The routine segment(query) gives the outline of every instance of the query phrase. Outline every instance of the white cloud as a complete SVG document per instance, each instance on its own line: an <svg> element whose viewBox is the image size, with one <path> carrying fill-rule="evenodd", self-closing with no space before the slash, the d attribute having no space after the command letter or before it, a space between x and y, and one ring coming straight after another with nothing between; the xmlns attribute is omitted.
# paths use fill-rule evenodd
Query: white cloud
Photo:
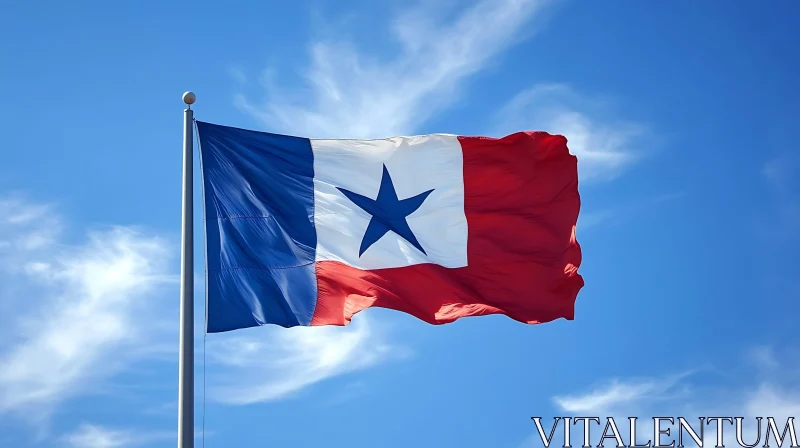
<svg viewBox="0 0 800 448"><path fill-rule="evenodd" d="M125 430L116 430L88 424L84 424L74 432L65 436L64 439L69 446L77 448L118 448L131 446L134 439L132 432Z"/></svg>
<svg viewBox="0 0 800 448"><path fill-rule="evenodd" d="M572 414L586 414L591 412L593 416L598 413L603 414L623 406L633 404L662 395L675 385L675 380L657 380L621 381L617 379L612 381L607 385L596 389L590 392L578 395L554 397L554 399L559 409Z"/></svg>
<svg viewBox="0 0 800 448"><path fill-rule="evenodd" d="M558 415L573 416L600 417L602 426L606 417L614 417L624 441L628 444L629 432L628 417L638 417L637 438L641 444L653 439L653 417L684 417L697 432L701 429L697 417L743 417L744 440L749 443L756 441L756 417L762 417L761 442L763 446L768 417L773 417L781 432L789 417L797 417L800 413L800 390L795 383L796 372L793 366L778 361L778 357L770 347L759 347L749 352L749 364L757 369L754 375L734 384L723 384L718 375L713 382L703 382L695 371L677 375L634 379L616 379L587 391L553 398ZM704 426L706 446L714 446L716 442L716 422ZM592 422L591 443L597 444L604 428ZM582 423L572 431L573 445L580 445L583 440ZM735 429L726 422L722 432L729 445L735 436ZM677 420L675 425L662 424L662 428L672 427L672 434L661 439L666 443L677 438ZM540 436L535 434L526 440L522 446L542 446ZM542 418L542 425L548 434L553 420ZM685 434L684 442L688 447L693 445L692 438ZM563 442L559 440L553 444L560 446ZM730 378L729 369L724 376ZM612 440L605 446L613 446Z"/></svg>
<svg viewBox="0 0 800 448"><path fill-rule="evenodd" d="M449 20L436 20L445 15L428 7L412 7L391 20L392 35L400 45L400 51L391 58L372 57L361 52L349 42L324 40L312 42L310 67L305 75L309 89L293 94L293 86L277 85L274 70L266 70L264 80L268 101L263 104L253 102L242 95L236 96L236 104L273 131L307 137L344 138L379 138L417 133L420 126L458 97L459 89L468 78L485 69L506 49L515 43L541 23L549 1L527 0L482 0ZM578 95L567 86L559 84L540 84L517 95L496 114L497 126L479 132L493 131L497 137L522 130L542 130L567 136L571 151L579 158L579 175L582 181L613 180L644 154L652 142L643 142L648 132L638 123L610 118L610 106L596 99ZM231 75L238 83L244 79L243 73L238 72Z"/></svg>
<svg viewBox="0 0 800 448"><path fill-rule="evenodd" d="M152 338L153 308L159 296L154 292L157 286L173 279L166 273L170 252L165 241L126 227L118 227L89 233L87 242L75 246L62 244L51 238L39 239L40 244L0 249L2 265L8 277L1 279L6 286L0 299L3 309L15 311L0 314L1 339L0 351L0 413L17 412L22 415L44 418L63 400L96 388L99 382L132 362L146 349ZM0 240L16 242L29 240L31 232L43 235L57 235L61 220L56 216L52 208L18 200L0 202L16 212L0 231Z"/></svg>
<svg viewBox="0 0 800 448"><path fill-rule="evenodd" d="M208 350L210 369L209 375L217 385L211 388L209 399L226 404L241 405L282 399L305 388L332 377L374 366L395 356L406 354L406 349L389 345L380 334L371 327L366 316L360 315L345 327L333 327L257 328L259 335L241 335L245 332L215 335L214 340L209 339Z"/></svg>
<svg viewBox="0 0 800 448"><path fill-rule="evenodd" d="M5 275L0 306L0 317L0 414L11 412L43 424L58 405L71 398L104 390L104 381L142 361L162 356L163 341L176 326L166 324L158 287L178 280L168 270L171 252L166 241L126 226L88 233L88 241L78 245L65 244L55 239L34 248L28 246L0 247L0 275ZM403 353L403 349L389 345L380 332L373 329L367 316L361 315L347 327L302 328L288 329L265 327L217 335L209 340L210 374L220 382L208 381L212 396L222 403L241 404L280 399L332 377L367 368ZM17 243L33 231L57 235L41 218L47 214L60 228L61 222L52 207L16 200L0 202L14 212L0 230L0 239ZM107 430L99 426L86 425L67 437L74 446L126 446L142 439L128 430Z"/></svg>
<svg viewBox="0 0 800 448"><path fill-rule="evenodd" d="M482 0L458 13L452 21L433 19L442 12L423 7L411 8L391 20L390 29L401 48L395 57L388 59L362 54L350 43L339 41L316 41L311 46L311 65L306 75L311 95L287 96L288 87L272 85L271 78L266 79L268 103L257 106L240 95L236 104L276 131L308 137L351 138L377 138L414 133L420 125L456 98L460 84L470 76L482 70L500 53L515 42L521 33L530 32L532 24L548 1L538 0Z"/></svg>
<svg viewBox="0 0 800 448"><path fill-rule="evenodd" d="M149 431L136 431L128 429L117 429L91 424L83 424L73 432L62 437L62 441L68 446L74 448L122 448L140 446L156 441L173 439L177 436L171 432L163 431L159 432Z"/></svg>
<svg viewBox="0 0 800 448"><path fill-rule="evenodd" d="M645 153L643 140L646 135L644 126L634 123L610 118L610 106L598 100L580 96L567 86L559 84L542 84L519 93L498 112L494 134L499 136L523 130L540 130L567 137L570 152L578 157L579 176L582 181L597 181L614 179Z"/></svg>
<svg viewBox="0 0 800 448"><path fill-rule="evenodd" d="M759 385L757 389L753 392L746 393L744 398L742 407L746 416L760 416L765 417L772 416L776 418L776 422L781 420L785 421L788 416L796 417L800 416L800 391L791 389L783 388L781 386L768 382Z"/></svg>
<svg viewBox="0 0 800 448"><path fill-rule="evenodd" d="M62 229L60 219L56 214L52 205L48 204L31 204L20 195L11 195L0 200L0 259L7 260L19 251L29 251L39 249L52 244L59 235Z"/></svg>

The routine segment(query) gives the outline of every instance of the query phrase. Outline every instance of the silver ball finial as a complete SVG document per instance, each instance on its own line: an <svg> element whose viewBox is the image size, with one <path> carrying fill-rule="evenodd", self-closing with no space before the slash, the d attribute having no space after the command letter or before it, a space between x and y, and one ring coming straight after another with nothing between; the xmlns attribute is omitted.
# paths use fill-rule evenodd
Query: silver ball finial
<svg viewBox="0 0 800 448"><path fill-rule="evenodd" d="M185 104L190 105L191 105L195 102L196 98L195 94L190 91L188 91L183 94L182 98Z"/></svg>

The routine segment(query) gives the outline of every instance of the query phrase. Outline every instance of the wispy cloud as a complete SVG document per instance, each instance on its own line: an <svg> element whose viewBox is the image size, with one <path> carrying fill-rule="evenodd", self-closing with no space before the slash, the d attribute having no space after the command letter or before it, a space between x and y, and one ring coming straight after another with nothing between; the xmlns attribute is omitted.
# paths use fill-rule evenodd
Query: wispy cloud
<svg viewBox="0 0 800 448"><path fill-rule="evenodd" d="M394 135L414 133L419 126L454 100L463 82L486 67L491 61L528 31L547 2L540 0L480 0L450 20L434 19L445 15L426 6L409 8L392 19L388 28L401 48L394 57L386 58L362 53L351 43L339 40L325 40L312 43L310 67L305 75L310 94L286 95L294 86L274 85L270 76L265 78L268 102L264 104L254 103L242 96L236 98L237 104L273 130L310 137L347 138L381 138Z"/></svg>
<svg viewBox="0 0 800 448"><path fill-rule="evenodd" d="M16 194L0 198L0 252L6 260L21 250L25 252L45 247L53 243L59 235L62 229L60 218L56 215L52 204L32 204L26 201L22 195ZM6 263L8 267L13 265Z"/></svg>
<svg viewBox="0 0 800 448"><path fill-rule="evenodd" d="M705 381L700 376L701 371L690 371L673 375L665 375L646 378L618 378L581 393L552 397L558 410L576 415L623 416L640 414L648 418L667 408L669 412L665 415L709 416L710 415L777 416L787 417L795 414L783 412L788 409L796 414L800 407L800 389L796 388L792 381L798 372L796 366L780 361L773 348L766 346L752 349L746 352L746 363L735 367L703 369L714 377L714 381ZM736 379L731 374L734 370L738 374Z"/></svg>
<svg viewBox="0 0 800 448"><path fill-rule="evenodd" d="M69 446L77 448L115 448L131 446L133 439L132 431L110 429L94 425L84 424L74 432L65 436L64 440Z"/></svg>
<svg viewBox="0 0 800 448"><path fill-rule="evenodd" d="M66 244L58 237L63 221L53 207L17 199L1 201L9 212L0 228L0 240L10 243L0 248L0 275L5 285L0 296L0 309L14 311L0 313L0 414L13 414L43 425L52 413L68 399L112 387L114 376L164 353L158 351L174 326L164 325L161 286L175 282L167 264L172 252L167 241L134 228L122 227L91 231L82 244ZM282 399L329 378L373 366L407 352L388 343L380 330L371 328L369 320L363 316L346 328L302 328L292 329L260 328L217 336L209 342L210 377L209 386L212 397L223 403L242 404ZM146 439L139 432L87 424L60 440L73 446L100 447L135 446ZM22 243L33 233L54 236L34 245Z"/></svg>
<svg viewBox="0 0 800 448"><path fill-rule="evenodd" d="M796 385L794 379L798 373L795 366L779 362L774 350L770 347L758 347L748 352L746 368L756 367L755 371L731 384L719 381L724 375L717 375L714 381L702 381L698 371L644 378L614 379L602 385L578 393L553 397L558 412L568 416L614 417L626 442L629 432L628 417L638 417L637 429L643 438L640 442L644 443L653 436L652 418L658 416L676 418L681 415L699 432L698 417L724 416L739 416L744 418L744 441L756 440L756 417L773 417L781 430L788 417L796 417L800 412L800 389ZM706 446L712 445L716 440L716 431L713 425L704 427ZM535 433L520 446L541 446L541 438ZM582 443L583 433L578 430L573 432L575 446ZM595 427L593 443L597 442L604 427ZM732 437L730 425L726 424L727 440ZM707 369L710 373L720 374L721 370ZM543 419L543 426L553 424ZM693 443L690 437L686 437L687 444ZM762 437L766 427L762 425ZM670 438L664 437L664 441L668 443Z"/></svg>
<svg viewBox="0 0 800 448"><path fill-rule="evenodd" d="M0 202L15 211L0 230L0 240L12 242L5 248L0 248L5 287L0 299L0 306L13 312L0 314L2 337L0 351L0 413L17 412L21 415L47 417L54 407L66 399L88 391L132 361L145 351L153 335L147 322L154 322L153 306L158 297L156 287L173 279L167 273L166 261L170 258L167 242L129 227L118 227L90 232L86 242L76 245L63 244L55 239L62 222L52 207L15 199ZM46 235L35 243L30 245L31 235Z"/></svg>
<svg viewBox="0 0 800 448"><path fill-rule="evenodd" d="M142 446L153 442L169 440L175 438L175 433L167 431L136 431L128 429L118 429L90 424L83 424L73 432L62 437L62 441L69 447L76 448L122 448Z"/></svg>
<svg viewBox="0 0 800 448"><path fill-rule="evenodd" d="M541 130L566 136L571 153L577 155L579 166L579 176L582 181L601 181L613 180L648 151L644 141L647 136L647 129L642 125L634 122L611 118L611 107L602 101L578 94L568 86L561 84L540 84L518 94L507 103L497 114L494 134L503 135L525 129Z"/></svg>
<svg viewBox="0 0 800 448"><path fill-rule="evenodd" d="M272 131L312 137L343 138L380 138L393 135L418 133L421 125L457 99L465 82L494 62L506 49L528 36L542 22L551 2L535 0L482 0L449 20L435 19L444 15L428 6L410 8L391 19L389 29L401 48L393 57L387 58L364 53L348 41L324 40L313 42L310 49L310 66L305 74L306 88L300 91L293 85L277 84L274 70L267 69L263 78L267 102L258 102L237 94L235 103ZM495 125L477 131L501 136L522 130L541 130L566 135L571 150L579 159L579 174L582 181L612 180L650 150L649 132L642 124L612 117L610 105L596 98L579 94L564 84L539 84L516 95L494 117ZM238 83L245 79L240 70L231 75Z"/></svg>
<svg viewBox="0 0 800 448"><path fill-rule="evenodd" d="M370 367L397 356L409 354L406 348L389 345L381 333L372 328L363 315L346 327L323 327L279 329L258 328L259 335L222 335L209 343L209 374L214 384L209 393L211 399L221 403L238 405L277 400L287 397L305 388L336 376ZM263 334L271 330L268 337Z"/></svg>
<svg viewBox="0 0 800 448"><path fill-rule="evenodd" d="M679 388L681 380L689 376L689 372L667 377L622 380L614 379L604 385L597 387L590 391L577 394L562 396L556 396L553 400L559 409L572 415L612 415L622 412L631 412L633 407L639 407L644 403L651 405L657 401L672 401L683 395L687 392Z"/></svg>

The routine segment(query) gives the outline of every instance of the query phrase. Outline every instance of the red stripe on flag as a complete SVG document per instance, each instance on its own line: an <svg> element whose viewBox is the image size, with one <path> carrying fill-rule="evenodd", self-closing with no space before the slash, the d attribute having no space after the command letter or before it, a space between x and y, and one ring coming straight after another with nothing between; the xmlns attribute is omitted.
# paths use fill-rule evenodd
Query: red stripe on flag
<svg viewBox="0 0 800 448"><path fill-rule="evenodd" d="M317 262L318 299L311 325L345 325L357 312L370 307L382 307L405 312L432 324L445 324L467 316L502 314L525 323L542 323L561 318L573 320L575 300L584 283L577 271L581 261L581 249L575 237L575 227L580 206L577 173L577 159L568 152L565 138L540 132L516 133L501 139L477 137L460 137L464 158L465 210L468 226L468 267L451 269L431 264L388 269L360 270L338 262L328 261Z"/></svg>

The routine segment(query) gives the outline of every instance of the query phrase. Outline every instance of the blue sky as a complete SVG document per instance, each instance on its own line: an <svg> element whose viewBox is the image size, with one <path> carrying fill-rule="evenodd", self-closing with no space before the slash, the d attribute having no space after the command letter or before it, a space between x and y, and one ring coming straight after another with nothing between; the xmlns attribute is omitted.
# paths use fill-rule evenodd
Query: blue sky
<svg viewBox="0 0 800 448"><path fill-rule="evenodd" d="M530 416L579 415L692 415L797 416L800 412L797 333L800 208L800 152L795 137L800 125L799 3L790 1L552 2L530 0L273 2L86 2L4 2L0 16L0 130L3 136L0 191L0 447L173 447L176 424L182 112L181 92L197 92L196 118L209 122L314 137L373 137L432 132L498 136L527 128L565 134L579 160L583 206L578 230L586 285L577 299L576 319L529 327L495 315L435 327L385 309L359 313L350 327L306 329L256 328L208 337L204 367L202 332L197 336L197 428L202 428L205 377L205 446L510 447L540 446ZM202 279L202 241L197 240L197 278ZM202 217L198 206L196 224L200 236ZM198 330L204 313L198 304Z"/></svg>

